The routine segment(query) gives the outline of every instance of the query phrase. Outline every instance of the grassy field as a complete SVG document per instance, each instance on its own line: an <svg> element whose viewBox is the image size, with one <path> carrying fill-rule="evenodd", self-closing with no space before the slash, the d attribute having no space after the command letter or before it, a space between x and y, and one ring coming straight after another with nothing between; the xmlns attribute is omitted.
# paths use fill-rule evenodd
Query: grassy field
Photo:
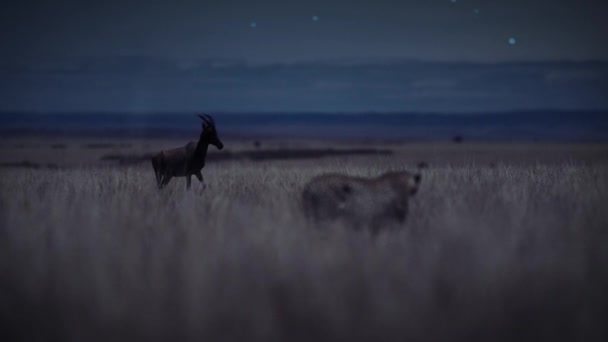
<svg viewBox="0 0 608 342"><path fill-rule="evenodd" d="M448 147L430 158L430 167L424 171L421 188L412 202L408 222L401 231L382 234L376 239L338 227L327 233L306 225L298 205L300 188L314 175L331 171L370 176L389 170L413 169L425 146L412 157L405 146L399 155L329 158L314 160L257 162L233 161L210 163L203 171L206 189L193 178L192 191L186 191L184 179L174 179L162 193L155 188L150 164L121 167L100 165L53 169L7 168L0 170L0 287L0 318L8 329L0 333L34 340L231 340L235 341L392 340L561 340L602 341L608 338L608 246L608 164L604 158L572 158L571 154L547 149L554 158L546 161L547 154L530 155L530 150L505 147L481 147L483 158L472 152L460 161ZM605 156L605 148L588 155Z"/></svg>

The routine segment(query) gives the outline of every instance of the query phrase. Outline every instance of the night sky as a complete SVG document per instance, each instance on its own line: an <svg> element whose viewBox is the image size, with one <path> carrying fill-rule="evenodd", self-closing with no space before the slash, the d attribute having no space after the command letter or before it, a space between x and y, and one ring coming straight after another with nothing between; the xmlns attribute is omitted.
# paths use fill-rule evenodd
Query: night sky
<svg viewBox="0 0 608 342"><path fill-rule="evenodd" d="M206 1L26 1L2 4L0 19L2 49L0 91L0 110L75 111L179 111L186 110L243 111L432 111L450 112L525 109L601 109L608 108L608 21L608 1L576 0L494 0L260 1L228 0Z"/></svg>

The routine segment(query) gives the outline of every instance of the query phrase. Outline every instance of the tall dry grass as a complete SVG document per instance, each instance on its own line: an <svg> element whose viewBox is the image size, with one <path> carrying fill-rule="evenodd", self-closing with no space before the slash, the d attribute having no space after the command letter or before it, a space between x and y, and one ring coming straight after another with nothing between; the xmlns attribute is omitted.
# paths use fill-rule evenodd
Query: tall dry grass
<svg viewBox="0 0 608 342"><path fill-rule="evenodd" d="M407 226L401 231L381 235L376 239L344 229L324 233L307 226L298 208L299 190L310 177L329 170L358 175L375 175L386 170L407 167L396 160L368 157L361 159L263 163L228 163L204 168L206 190L193 178L193 191L186 191L184 179L174 179L163 192L155 189L152 168L86 168L59 170L5 170L0 173L0 267L1 274L0 313L6 337L22 337L28 340L232 340L236 341L337 340L604 340L608 335L608 265L608 166L575 164L484 167L480 165L431 168L424 172L421 189L413 201Z"/></svg>

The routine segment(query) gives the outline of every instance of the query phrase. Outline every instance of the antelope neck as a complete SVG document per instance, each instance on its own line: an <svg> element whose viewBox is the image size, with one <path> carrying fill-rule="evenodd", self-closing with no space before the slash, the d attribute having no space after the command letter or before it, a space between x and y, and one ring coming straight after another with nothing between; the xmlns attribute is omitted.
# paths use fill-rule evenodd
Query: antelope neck
<svg viewBox="0 0 608 342"><path fill-rule="evenodd" d="M195 156L202 157L206 156L207 150L208 150L209 142L207 138L204 134L201 134L194 153Z"/></svg>

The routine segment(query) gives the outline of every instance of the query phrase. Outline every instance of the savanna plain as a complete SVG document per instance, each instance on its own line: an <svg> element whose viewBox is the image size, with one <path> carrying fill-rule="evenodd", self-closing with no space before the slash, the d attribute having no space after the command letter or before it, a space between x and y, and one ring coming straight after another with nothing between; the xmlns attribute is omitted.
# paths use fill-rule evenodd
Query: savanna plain
<svg viewBox="0 0 608 342"><path fill-rule="evenodd" d="M192 189L186 190L184 178L174 178L162 192L156 188L151 164L145 161L129 163L107 162L106 155L130 155L182 144L163 141L93 144L89 141L49 142L2 140L0 179L0 315L3 340L107 341L112 340L288 341L351 340L388 341L479 340L606 341L608 335L608 146L599 144L491 144L465 143L385 144L374 147L391 153L348 154L298 159L213 159L214 149L203 171L204 185L193 178ZM390 170L414 170L419 162L426 162L419 191L411 200L408 219L401 229L374 236L338 226L323 230L306 220L300 208L301 188L314 176L329 172L371 177ZM299 144L291 142L249 143L224 141L227 148L236 151L289 149ZM355 146L344 144L333 146L338 150Z"/></svg>

